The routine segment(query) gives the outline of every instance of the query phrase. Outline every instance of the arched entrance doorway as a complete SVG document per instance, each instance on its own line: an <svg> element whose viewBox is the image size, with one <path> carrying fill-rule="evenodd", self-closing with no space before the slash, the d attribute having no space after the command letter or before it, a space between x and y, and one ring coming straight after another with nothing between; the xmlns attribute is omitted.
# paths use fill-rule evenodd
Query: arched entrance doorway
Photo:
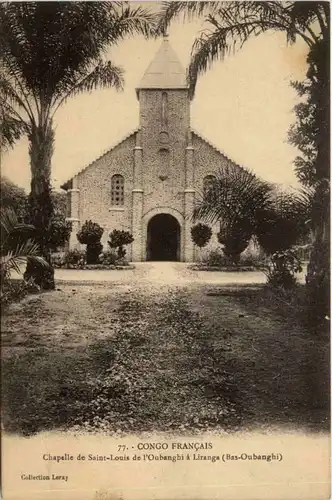
<svg viewBox="0 0 332 500"><path fill-rule="evenodd" d="M169 214L158 214L151 218L148 224L147 231L147 260L154 261L180 261L180 226L176 218Z"/></svg>

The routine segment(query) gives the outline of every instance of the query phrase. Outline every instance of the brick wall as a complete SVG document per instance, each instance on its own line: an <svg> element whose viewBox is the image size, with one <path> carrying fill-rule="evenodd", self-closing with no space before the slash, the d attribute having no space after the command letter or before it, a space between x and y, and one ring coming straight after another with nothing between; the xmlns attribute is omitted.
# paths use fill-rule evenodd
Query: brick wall
<svg viewBox="0 0 332 500"><path fill-rule="evenodd" d="M80 204L79 216L81 224L90 219L99 224L104 228L104 233L102 239L105 251L107 247L108 233L114 229L122 229L131 231L131 201L132 197L134 156L135 136L133 135L118 145L111 151L107 153L97 160L77 176L77 185L79 189ZM121 174L124 178L124 203L123 207L112 207L111 200L111 179L114 174Z"/></svg>
<svg viewBox="0 0 332 500"><path fill-rule="evenodd" d="M188 231L194 222L186 220L185 206L190 207L194 199L202 193L204 176L216 174L222 166L231 163L229 159L197 134L190 132L190 104L186 90L175 90L167 91L167 118L166 123L162 121L162 101L166 91L154 90L139 90L140 106L140 131L134 133L90 165L73 179L73 185L79 189L79 206L78 211L81 226L89 218L104 228L102 242L106 251L109 232L114 229L121 229L132 231L132 190L140 186L134 185L135 148L142 151L136 151L136 156L142 154L142 176L143 202L141 226L137 234L141 234L141 251L135 249L135 254L145 259L146 227L151 214L166 212L177 214L186 237L182 234L181 258L192 259L192 245ZM121 174L125 180L124 205L120 208L111 206L111 179L114 174ZM186 148L189 145L193 147L193 180L186 187ZM203 252L195 249L195 258L208 253L211 249L220 248L216 235L219 229L219 224L213 226L213 238ZM197 193L187 193L185 202L185 187L193 188ZM131 258L131 250L128 246L128 257ZM73 234L71 242L76 240Z"/></svg>
<svg viewBox="0 0 332 500"><path fill-rule="evenodd" d="M163 91L155 90L141 90L139 94L140 102L140 116L141 144L143 148L143 163L144 203L143 210L144 214L157 207L170 207L183 213L184 205L185 171L185 150L190 123L188 94L186 90L173 90L167 92L167 126L163 125L161 120ZM161 149L168 149L169 160L168 171L166 173L165 164L167 156ZM161 180L159 175L167 175L167 179ZM165 131L168 135L168 141L166 136Z"/></svg>

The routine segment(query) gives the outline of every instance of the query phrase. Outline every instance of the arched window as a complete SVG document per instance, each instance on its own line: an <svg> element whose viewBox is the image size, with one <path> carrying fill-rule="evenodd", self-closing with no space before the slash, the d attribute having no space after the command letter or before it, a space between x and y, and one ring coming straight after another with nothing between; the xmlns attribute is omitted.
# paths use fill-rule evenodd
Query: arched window
<svg viewBox="0 0 332 500"><path fill-rule="evenodd" d="M163 181L167 179L169 175L170 161L170 153L168 149L166 148L161 148L159 151L159 174L158 172L159 179Z"/></svg>
<svg viewBox="0 0 332 500"><path fill-rule="evenodd" d="M216 177L212 175L207 175L209 176L204 177L203 182L203 192L204 194L208 192L213 186L214 182L216 181Z"/></svg>
<svg viewBox="0 0 332 500"><path fill-rule="evenodd" d="M119 205L123 205L124 203L124 179L122 175L117 174L112 176L111 183L111 204L114 206Z"/></svg>
<svg viewBox="0 0 332 500"><path fill-rule="evenodd" d="M167 113L168 97L166 92L163 92L162 95L162 107L161 120L162 126L163 128L167 127Z"/></svg>

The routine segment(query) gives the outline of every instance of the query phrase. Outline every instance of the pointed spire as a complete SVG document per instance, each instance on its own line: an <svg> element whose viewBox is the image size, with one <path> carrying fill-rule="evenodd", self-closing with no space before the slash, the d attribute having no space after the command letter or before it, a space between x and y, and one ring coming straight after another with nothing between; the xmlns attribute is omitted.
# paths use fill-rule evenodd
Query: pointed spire
<svg viewBox="0 0 332 500"><path fill-rule="evenodd" d="M175 52L171 46L168 39L167 33L163 38L161 45L155 56L148 67L137 89L137 91L141 89L186 89L188 88L185 71L180 62Z"/></svg>

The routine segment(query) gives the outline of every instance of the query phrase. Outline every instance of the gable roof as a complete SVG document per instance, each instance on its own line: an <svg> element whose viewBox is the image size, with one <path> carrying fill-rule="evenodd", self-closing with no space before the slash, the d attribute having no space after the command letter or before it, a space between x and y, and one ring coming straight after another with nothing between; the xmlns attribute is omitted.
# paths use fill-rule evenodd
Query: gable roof
<svg viewBox="0 0 332 500"><path fill-rule="evenodd" d="M222 150L220 149L215 145L211 142L204 136L195 130L196 129L191 128L190 131L209 146L219 153L234 164L240 168L244 168L236 162L230 157Z"/></svg>
<svg viewBox="0 0 332 500"><path fill-rule="evenodd" d="M167 38L165 37L159 49L147 69L137 89L136 88L137 94L140 89L187 89L188 87L185 70L179 60L177 55L171 46Z"/></svg>
<svg viewBox="0 0 332 500"><path fill-rule="evenodd" d="M70 189L73 178L82 173L88 168L103 157L108 154L121 144L139 131L139 128L136 128L129 133L122 137L121 140L116 143L110 148L109 148L94 160L80 170L74 175L64 183L59 188L66 190ZM222 155L227 159L236 165L240 168L243 168L237 164L234 160L227 155L221 150L196 130L190 127L191 132L204 142L209 146Z"/></svg>
<svg viewBox="0 0 332 500"><path fill-rule="evenodd" d="M132 136L136 134L139 129L137 128L124 136L116 143L110 148L109 148L94 160L80 170L74 175L59 187L62 189L67 190L71 188L71 185L73 178L82 173L88 168L103 157L108 154Z"/></svg>

